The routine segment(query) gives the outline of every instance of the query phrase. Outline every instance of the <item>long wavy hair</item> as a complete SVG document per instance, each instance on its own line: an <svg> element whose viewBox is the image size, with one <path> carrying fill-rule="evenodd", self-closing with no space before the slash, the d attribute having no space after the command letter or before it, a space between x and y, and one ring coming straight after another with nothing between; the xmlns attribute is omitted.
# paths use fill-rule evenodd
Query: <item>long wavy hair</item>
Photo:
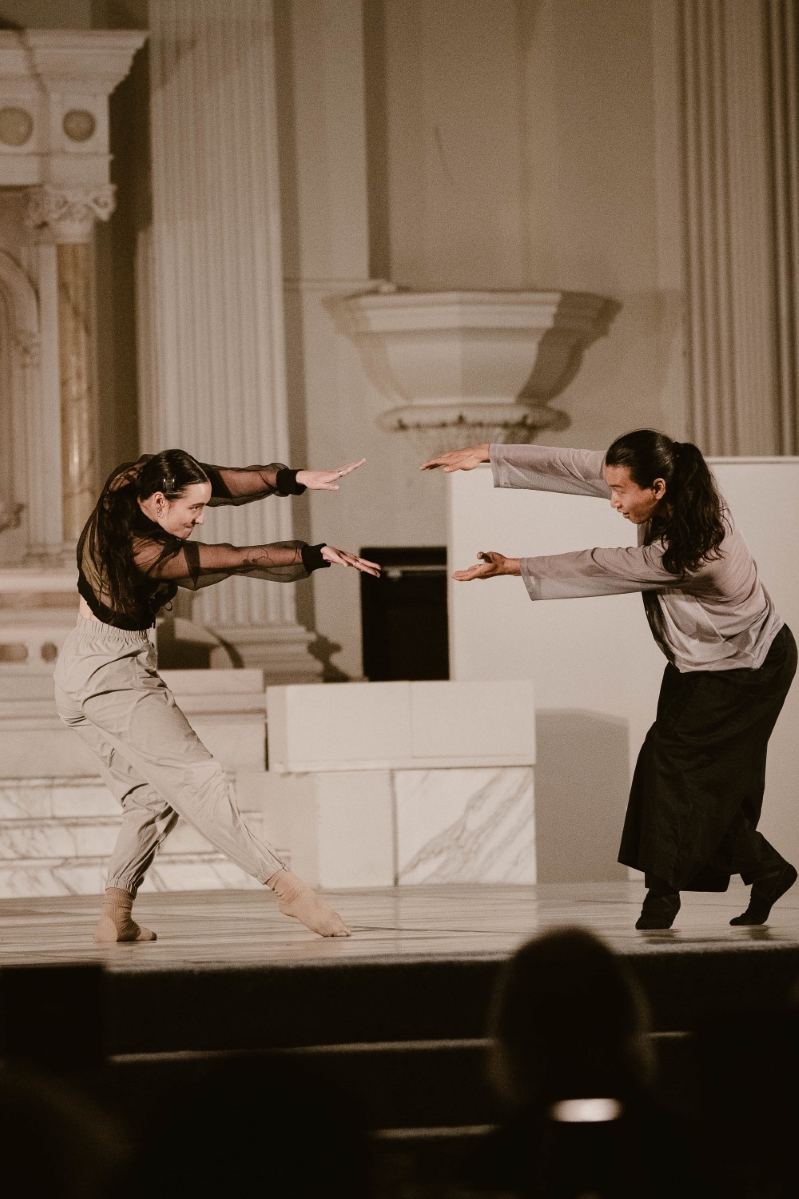
<svg viewBox="0 0 799 1199"><path fill-rule="evenodd" d="M722 501L701 451L691 442L680 443L659 432L643 429L623 435L613 442L606 454L605 465L627 467L632 481L642 488L650 488L656 479L661 478L666 482L666 495L652 521L652 539L659 536L664 544L663 565L669 572L679 576L697 569L702 562L719 556L719 548L726 534Z"/></svg>
<svg viewBox="0 0 799 1199"><path fill-rule="evenodd" d="M180 540L147 519L138 503L161 491L168 500L178 499L191 484L209 482L206 472L192 456L180 449L170 449L154 455L145 461L117 469L108 480L95 511L95 519L92 531L92 552L102 576L102 584L113 609L125 612L130 609L145 581L134 560L133 545L136 538L144 536L161 543L163 547L156 565L180 551Z"/></svg>

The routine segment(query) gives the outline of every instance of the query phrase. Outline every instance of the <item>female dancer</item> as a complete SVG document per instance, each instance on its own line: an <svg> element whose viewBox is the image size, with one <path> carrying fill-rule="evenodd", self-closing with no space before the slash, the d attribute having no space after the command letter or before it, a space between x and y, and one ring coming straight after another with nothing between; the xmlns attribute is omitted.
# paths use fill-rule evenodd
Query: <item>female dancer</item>
<svg viewBox="0 0 799 1199"><path fill-rule="evenodd" d="M470 470L482 462L491 462L495 485L601 497L638 527L638 547L588 550L551 556L513 559L495 552L479 554L480 564L453 574L460 581L521 574L532 600L594 596L641 591L651 631L667 659L656 716L637 760L618 861L645 872L648 891L636 928L670 928L680 906L680 889L725 891L734 872L752 885L748 909L730 923L756 926L767 921L772 906L797 880L797 871L756 831L763 799L767 745L797 667L795 640L760 582L755 562L715 487L712 476L698 447L643 429L620 437L606 453L525 445L480 445L429 460L421 469Z"/></svg>
<svg viewBox="0 0 799 1199"><path fill-rule="evenodd" d="M236 863L278 894L280 910L325 937L350 935L343 921L248 828L237 808L233 788L220 766L199 740L157 672L156 651L147 634L159 609L173 598L179 586L194 590L235 574L282 582L293 582L334 563L379 576L379 566L324 544L313 546L298 541L243 547L189 542L194 527L203 524L205 506L248 503L271 495L301 494L306 488L337 491L338 480L362 464L356 462L335 471L292 471L279 464L238 469L202 465L182 450L169 450L117 468L107 482L78 542L80 610L77 627L67 638L55 671L56 702L61 719L78 733L96 755L106 784L123 806L122 826L110 864L102 913L94 936L97 941L156 940L155 933L136 924L131 915L133 899L161 843L182 815Z"/></svg>

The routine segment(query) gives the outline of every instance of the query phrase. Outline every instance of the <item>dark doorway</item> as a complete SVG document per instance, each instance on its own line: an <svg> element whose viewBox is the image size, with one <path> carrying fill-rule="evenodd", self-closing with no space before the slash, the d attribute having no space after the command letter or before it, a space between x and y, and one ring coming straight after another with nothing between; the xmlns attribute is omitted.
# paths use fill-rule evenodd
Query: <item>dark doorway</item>
<svg viewBox="0 0 799 1199"><path fill-rule="evenodd" d="M361 593L364 673L372 681L449 679L446 547L400 548L366 547L360 551L362 556L380 564L383 569L380 579L361 574Z"/></svg>

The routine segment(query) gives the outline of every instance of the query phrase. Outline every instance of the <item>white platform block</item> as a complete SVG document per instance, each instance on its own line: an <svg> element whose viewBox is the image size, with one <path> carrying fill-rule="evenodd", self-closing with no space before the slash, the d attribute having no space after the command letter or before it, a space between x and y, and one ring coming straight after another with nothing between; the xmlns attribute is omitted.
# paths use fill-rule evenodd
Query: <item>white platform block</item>
<svg viewBox="0 0 799 1199"><path fill-rule="evenodd" d="M533 690L530 681L476 683L420 682L268 687L269 773L261 782L254 774L245 783L251 790L263 787L264 833L274 844L289 845L293 870L314 884L334 888L459 881L525 883L535 882L533 771L535 744Z"/></svg>
<svg viewBox="0 0 799 1199"><path fill-rule="evenodd" d="M494 765L519 766L535 762L535 723L532 684L528 679L509 682L398 682L267 687L270 771L280 773L455 767Z"/></svg>
<svg viewBox="0 0 799 1199"><path fill-rule="evenodd" d="M393 836L393 809L390 771L320 772L250 776L250 787L259 787L263 816L263 835L284 856L289 856L291 869L312 885L333 888L393 886L395 879Z"/></svg>

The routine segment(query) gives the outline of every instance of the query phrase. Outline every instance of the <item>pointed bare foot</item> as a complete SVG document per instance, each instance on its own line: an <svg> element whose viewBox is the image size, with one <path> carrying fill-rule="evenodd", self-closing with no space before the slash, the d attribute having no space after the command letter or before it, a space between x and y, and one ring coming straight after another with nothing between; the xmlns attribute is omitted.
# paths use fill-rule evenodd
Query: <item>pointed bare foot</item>
<svg viewBox="0 0 799 1199"><path fill-rule="evenodd" d="M133 896L120 888L106 888L100 918L94 933L94 940L99 943L112 943L142 941L153 941L157 939L155 932L137 924L132 918L132 910Z"/></svg>
<svg viewBox="0 0 799 1199"><path fill-rule="evenodd" d="M324 937L345 937L350 935L350 931L337 912L328 907L310 886L290 871L284 869L278 872L269 879L266 885L276 892L279 899L279 909L281 913L296 918L312 931Z"/></svg>

